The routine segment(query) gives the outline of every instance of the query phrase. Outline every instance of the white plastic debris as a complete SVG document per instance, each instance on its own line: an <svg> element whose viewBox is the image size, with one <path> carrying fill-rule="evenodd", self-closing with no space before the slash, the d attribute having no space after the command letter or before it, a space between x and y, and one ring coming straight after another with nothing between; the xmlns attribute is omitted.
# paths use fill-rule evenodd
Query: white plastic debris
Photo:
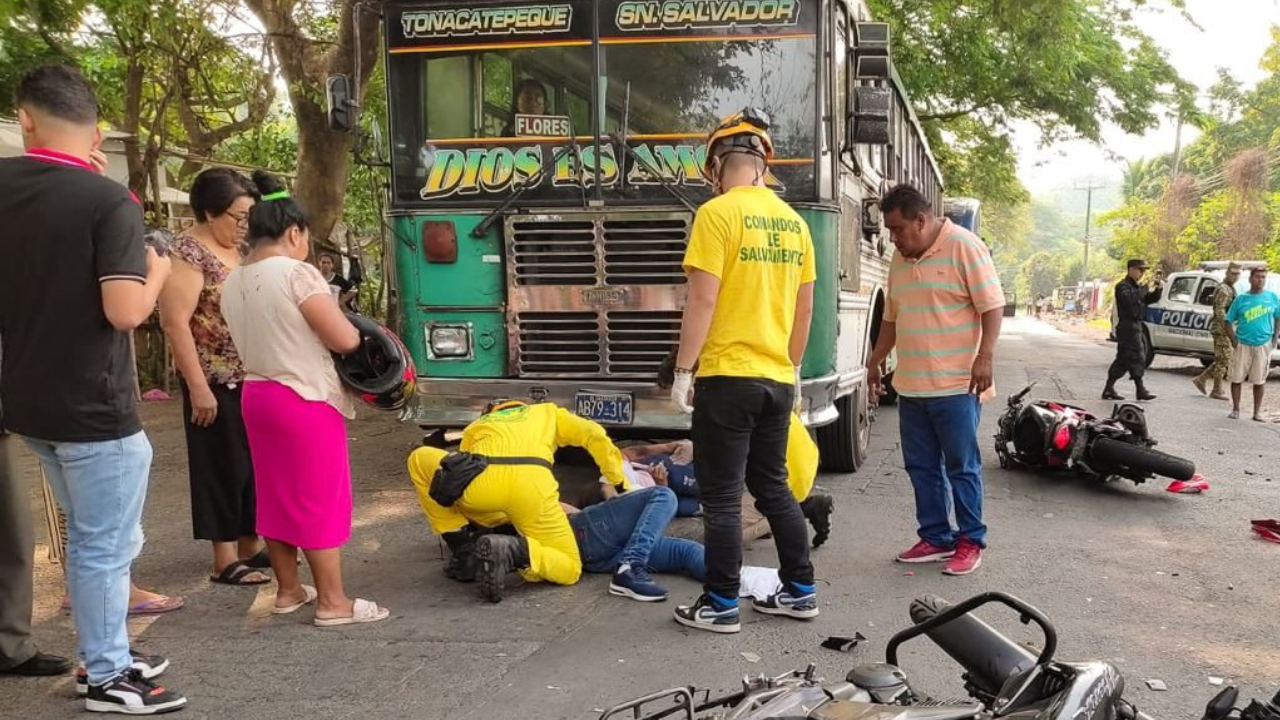
<svg viewBox="0 0 1280 720"><path fill-rule="evenodd" d="M1156 679L1150 679L1146 680L1147 687L1153 691L1162 692L1167 691L1168 687L1162 680Z"/></svg>
<svg viewBox="0 0 1280 720"><path fill-rule="evenodd" d="M742 652L741 654L743 658L752 663L758 663L762 659L761 656L751 652Z"/></svg>

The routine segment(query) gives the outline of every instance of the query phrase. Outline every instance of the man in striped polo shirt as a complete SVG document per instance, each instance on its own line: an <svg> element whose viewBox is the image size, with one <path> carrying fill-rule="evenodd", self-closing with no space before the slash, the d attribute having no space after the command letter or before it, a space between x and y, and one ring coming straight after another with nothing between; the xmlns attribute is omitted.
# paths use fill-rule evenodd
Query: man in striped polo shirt
<svg viewBox="0 0 1280 720"><path fill-rule="evenodd" d="M897 250L892 260L888 285L889 296L877 342L867 371L874 398L883 393L880 368L896 345L899 359L893 382L900 398L899 420L904 462L915 492L919 542L898 556L899 562L918 563L948 560L943 573L962 576L979 568L987 530L982 518L983 486L978 436L981 402L994 396L993 357L1002 322L1003 293L989 249L972 233L932 213L931 203L914 187L899 184L881 199L882 214ZM956 526L950 521L953 508Z"/></svg>

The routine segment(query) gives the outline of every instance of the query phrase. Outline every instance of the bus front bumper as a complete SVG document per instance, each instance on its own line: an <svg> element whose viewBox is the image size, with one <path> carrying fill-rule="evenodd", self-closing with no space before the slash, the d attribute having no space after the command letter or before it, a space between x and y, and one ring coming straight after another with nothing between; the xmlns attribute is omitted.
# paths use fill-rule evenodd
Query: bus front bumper
<svg viewBox="0 0 1280 720"><path fill-rule="evenodd" d="M496 398L534 402L551 402L572 411L576 408L578 395L585 393L608 394L630 394L633 400L632 423L625 425L605 425L612 430L667 430L688 432L691 418L679 410L670 399L669 393L647 383L604 382L593 385L591 381L573 380L480 379L455 379L418 377L416 399L406 407L402 420L427 428L455 429L464 427L479 417L485 406ZM834 403L838 390L838 377L834 376L804 381L802 419L808 427L832 423L838 416Z"/></svg>

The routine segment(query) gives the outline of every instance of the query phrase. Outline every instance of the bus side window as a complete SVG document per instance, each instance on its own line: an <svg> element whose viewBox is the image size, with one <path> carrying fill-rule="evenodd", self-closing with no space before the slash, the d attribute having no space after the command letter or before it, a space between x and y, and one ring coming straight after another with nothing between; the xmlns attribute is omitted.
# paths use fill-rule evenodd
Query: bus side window
<svg viewBox="0 0 1280 720"><path fill-rule="evenodd" d="M510 117L514 101L513 97L514 75L511 59L495 53L486 53L482 57L483 108L482 133L483 137L497 137L502 135L504 128L514 119Z"/></svg>
<svg viewBox="0 0 1280 720"><path fill-rule="evenodd" d="M453 97L454 102L434 102L426 104L427 136L431 138L473 138L472 113L473 88L470 56L457 56L434 59L427 63L426 81L427 91L423 97Z"/></svg>

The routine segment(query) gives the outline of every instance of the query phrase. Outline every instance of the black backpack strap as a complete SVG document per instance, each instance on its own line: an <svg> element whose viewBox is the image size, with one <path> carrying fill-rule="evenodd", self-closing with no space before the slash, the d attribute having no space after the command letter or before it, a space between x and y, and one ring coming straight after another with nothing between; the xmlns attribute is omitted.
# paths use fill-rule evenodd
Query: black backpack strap
<svg viewBox="0 0 1280 720"><path fill-rule="evenodd" d="M489 465L500 465L517 466L521 465L542 467L548 470L553 470L553 464L550 462L541 458L531 457L503 457L485 456Z"/></svg>

